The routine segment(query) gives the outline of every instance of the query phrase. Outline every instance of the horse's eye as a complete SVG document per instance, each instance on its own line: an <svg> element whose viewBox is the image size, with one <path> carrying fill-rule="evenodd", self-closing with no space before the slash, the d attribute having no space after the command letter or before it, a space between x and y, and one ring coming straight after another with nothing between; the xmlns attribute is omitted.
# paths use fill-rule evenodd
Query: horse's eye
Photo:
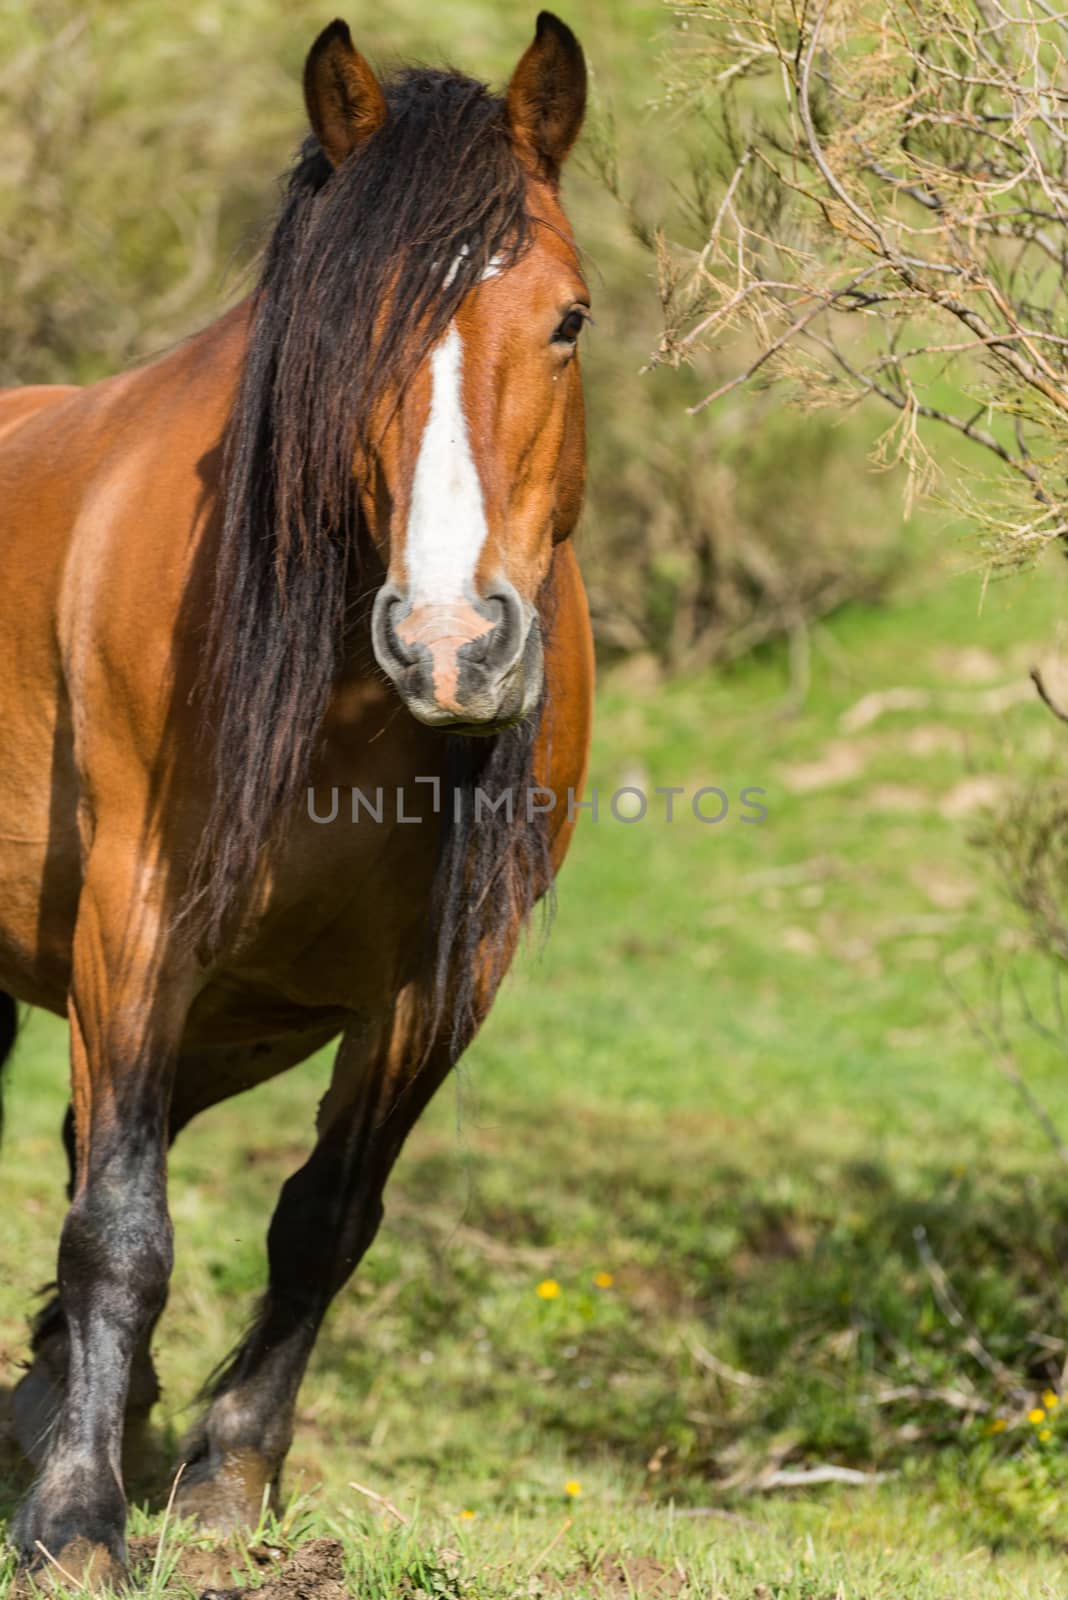
<svg viewBox="0 0 1068 1600"><path fill-rule="evenodd" d="M564 317L554 333L553 342L574 346L577 342L580 333L584 323L589 320L589 313L582 308L575 307L571 309Z"/></svg>

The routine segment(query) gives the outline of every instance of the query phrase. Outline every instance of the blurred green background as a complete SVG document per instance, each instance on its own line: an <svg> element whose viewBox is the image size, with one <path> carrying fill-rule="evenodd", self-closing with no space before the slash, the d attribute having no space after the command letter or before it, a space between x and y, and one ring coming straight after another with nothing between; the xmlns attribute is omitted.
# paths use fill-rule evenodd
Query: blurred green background
<svg viewBox="0 0 1068 1600"><path fill-rule="evenodd" d="M392 1183L382 1235L324 1332L305 1388L288 1483L298 1496L275 1540L338 1531L358 1593L868 1596L1062 1594L1066 1517L1060 1393L1068 1306L1062 1274L1068 1219L1064 1165L1011 1072L1068 1136L1068 1080L1056 1034L1060 997L976 837L990 808L1057 762L1061 735L1026 683L1030 664L1056 656L1065 595L1063 562L986 591L963 532L932 515L905 526L894 480L866 464L880 418L805 418L744 392L695 419L685 413L715 375L642 370L659 337L654 230L699 244L702 182L714 194L720 147L715 105L684 120L661 100L661 60L672 44L671 10L633 0L576 0L568 11L594 71L590 130L566 178L565 201L589 263L596 321L585 352L591 443L591 498L578 541L591 592L602 665L592 783L718 785L733 801L722 824L584 822L562 878L552 938L530 950L461 1071L416 1132ZM329 14L300 0L85 5L10 0L0 14L0 380L93 379L187 334L245 291L282 172L303 131L298 75L304 51ZM137 1528L157 1528L169 1449L192 1418L195 1389L241 1331L263 1279L265 1226L281 1179L304 1159L328 1062L321 1058L188 1130L171 1167L179 1265L157 1352L165 1387L156 1468L134 1484ZM16 1381L34 1291L51 1276L63 1204L64 1028L34 1016L14 1060L0 1182L0 1514L10 1512L27 1478L4 1434L2 1387ZM375 62L442 59L501 84L531 34L533 11L511 2L396 3L347 13L357 41ZM348 1485L354 1480L390 1497L413 1521L400 1530ZM746 785L766 790L767 824L743 825L735 798ZM806 1488L790 1475L829 1468L862 1478Z"/></svg>

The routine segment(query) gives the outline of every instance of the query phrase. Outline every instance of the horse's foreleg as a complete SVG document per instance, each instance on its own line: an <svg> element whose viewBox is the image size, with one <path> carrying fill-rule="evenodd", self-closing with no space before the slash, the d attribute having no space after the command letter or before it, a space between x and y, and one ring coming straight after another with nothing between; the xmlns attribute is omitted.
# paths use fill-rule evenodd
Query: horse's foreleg
<svg viewBox="0 0 1068 1600"><path fill-rule="evenodd" d="M369 1248L381 1221L384 1184L408 1132L448 1071L454 1057L444 1045L432 1049L421 1065L415 1060L401 1010L395 1023L376 1040L353 1029L340 1044L329 1091L320 1109L318 1143L306 1164L285 1183L268 1233L269 1286L255 1324L215 1384L209 1408L182 1448L187 1465L176 1501L181 1512L219 1530L256 1524L266 1494L276 1498L282 1465L291 1442L297 1393L328 1304Z"/></svg>
<svg viewBox="0 0 1068 1600"><path fill-rule="evenodd" d="M75 1187L60 1239L57 1280L68 1349L66 1392L41 1472L16 1519L14 1535L24 1561L44 1565L49 1556L74 1577L94 1583L121 1575L124 1567L125 1500L121 1467L121 1443L132 1359L163 1305L171 1266L172 1240L165 1190L167 1116L174 1062L189 999L188 986L164 966L159 924L144 904L151 878L96 842L90 856L76 924L70 997L72 1092L76 1130Z"/></svg>
<svg viewBox="0 0 1068 1600"><path fill-rule="evenodd" d="M63 1406L69 1363L69 1351L66 1324L58 1294L52 1296L33 1320L31 1347L32 1362L12 1395L12 1426L21 1451L37 1469L42 1465ZM147 1452L147 1432L149 1416L161 1393L150 1350L151 1328L145 1334L133 1357L127 1398L123 1457L127 1472L138 1470ZM63 1122L62 1137L68 1165L67 1201L73 1200L76 1185L75 1164L75 1131L73 1109L69 1106Z"/></svg>

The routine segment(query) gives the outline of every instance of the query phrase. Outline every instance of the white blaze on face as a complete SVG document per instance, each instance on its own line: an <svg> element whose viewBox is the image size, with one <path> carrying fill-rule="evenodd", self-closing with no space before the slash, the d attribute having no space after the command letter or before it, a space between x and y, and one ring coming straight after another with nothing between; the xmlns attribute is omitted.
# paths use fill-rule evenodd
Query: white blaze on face
<svg viewBox="0 0 1068 1600"><path fill-rule="evenodd" d="M410 606L455 601L473 593L476 568L487 534L482 488L471 448L463 400L463 345L456 325L451 325L430 356L431 389L430 408L417 459L408 518L405 555Z"/></svg>

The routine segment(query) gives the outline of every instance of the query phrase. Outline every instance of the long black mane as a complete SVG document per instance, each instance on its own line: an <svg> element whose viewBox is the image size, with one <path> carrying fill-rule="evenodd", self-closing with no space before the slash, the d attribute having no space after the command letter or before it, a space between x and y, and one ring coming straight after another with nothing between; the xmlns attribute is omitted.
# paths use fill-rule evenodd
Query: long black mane
<svg viewBox="0 0 1068 1600"><path fill-rule="evenodd" d="M291 174L254 297L250 340L226 440L222 522L201 689L215 760L210 812L195 864L191 905L200 935L217 946L234 903L248 887L263 848L302 790L330 692L350 642L363 532L352 473L357 441L373 447L368 431L377 406L406 383L492 258L515 259L531 242L526 176L512 142L504 100L469 78L450 72L410 68L384 84L389 117L356 153L334 170L314 138L306 140ZM521 804L514 827L483 825L476 846L467 832L453 829L443 843L436 912L455 949L500 944L505 923L548 886L544 833L523 823ZM481 785L530 776L530 727L489 740L476 761ZM436 954L437 989L448 983Z"/></svg>

